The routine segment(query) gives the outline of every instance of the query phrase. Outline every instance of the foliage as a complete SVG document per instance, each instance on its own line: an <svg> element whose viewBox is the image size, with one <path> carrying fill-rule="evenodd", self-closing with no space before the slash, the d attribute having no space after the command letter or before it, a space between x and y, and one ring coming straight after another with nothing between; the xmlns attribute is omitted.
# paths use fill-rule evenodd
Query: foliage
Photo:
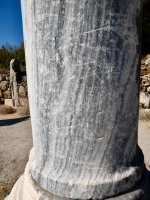
<svg viewBox="0 0 150 200"><path fill-rule="evenodd" d="M11 59L15 59L19 61L21 65L21 66L25 66L25 58L24 47L24 43L22 42L19 47L13 46L9 45L11 44L6 43L6 44L1 46L0 51L0 68L5 68L5 69L9 68Z"/></svg>
<svg viewBox="0 0 150 200"><path fill-rule="evenodd" d="M11 59L16 59L20 62L21 66L25 66L25 58L24 47L24 43L22 42L19 47L13 46L7 43L6 44L1 46L0 49L0 68L5 68L5 69L9 68ZM142 0L143 7L142 16L142 54L145 55L149 53L150 53L150 0Z"/></svg>

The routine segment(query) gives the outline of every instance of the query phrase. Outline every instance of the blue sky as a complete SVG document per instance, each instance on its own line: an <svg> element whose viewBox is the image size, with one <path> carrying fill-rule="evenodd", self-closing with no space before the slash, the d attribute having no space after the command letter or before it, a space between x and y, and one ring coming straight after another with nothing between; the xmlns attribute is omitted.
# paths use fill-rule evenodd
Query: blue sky
<svg viewBox="0 0 150 200"><path fill-rule="evenodd" d="M0 47L4 44L8 43L13 46L19 46L22 41L23 41L22 24L21 11L20 0L0 0Z"/></svg>

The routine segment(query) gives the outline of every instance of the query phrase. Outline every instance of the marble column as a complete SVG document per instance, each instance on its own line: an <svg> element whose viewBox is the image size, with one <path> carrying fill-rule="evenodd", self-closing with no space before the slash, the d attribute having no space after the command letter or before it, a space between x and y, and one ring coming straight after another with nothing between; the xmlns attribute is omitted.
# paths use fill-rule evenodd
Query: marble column
<svg viewBox="0 0 150 200"><path fill-rule="evenodd" d="M25 174L16 185L13 194L20 188L23 188L19 194L24 193L19 199L29 199L28 193L32 194L32 199L58 199L62 198L81 199L92 199L141 200L149 199L148 192L148 186L149 176L148 172L145 168L143 154L137 143L138 117L139 86L141 37L141 1L128 0L124 1L111 0L21 0L22 7L23 25L26 55L27 73L29 92L29 99L34 145ZM28 190L29 184L32 190ZM24 185L28 185L25 189Z"/></svg>
<svg viewBox="0 0 150 200"><path fill-rule="evenodd" d="M21 71L20 64L17 60L13 59L10 62L10 83L11 89L12 99L13 107L18 107L19 105L18 90L18 86L17 86L20 81Z"/></svg>

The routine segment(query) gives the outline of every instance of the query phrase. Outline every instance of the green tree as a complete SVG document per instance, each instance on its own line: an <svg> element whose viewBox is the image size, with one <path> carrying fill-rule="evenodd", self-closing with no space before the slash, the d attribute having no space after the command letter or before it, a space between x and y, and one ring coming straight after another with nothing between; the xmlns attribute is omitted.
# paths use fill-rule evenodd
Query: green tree
<svg viewBox="0 0 150 200"><path fill-rule="evenodd" d="M25 58L24 47L24 43L22 42L19 47L13 46L9 45L11 44L6 43L6 44L1 46L0 51L0 68L9 68L10 64L10 60L12 59L16 59L20 62L21 66L25 66Z"/></svg>
<svg viewBox="0 0 150 200"><path fill-rule="evenodd" d="M14 58L18 60L19 60L19 61L21 65L21 66L25 66L25 54L24 47L24 43L22 42L18 48L14 49Z"/></svg>

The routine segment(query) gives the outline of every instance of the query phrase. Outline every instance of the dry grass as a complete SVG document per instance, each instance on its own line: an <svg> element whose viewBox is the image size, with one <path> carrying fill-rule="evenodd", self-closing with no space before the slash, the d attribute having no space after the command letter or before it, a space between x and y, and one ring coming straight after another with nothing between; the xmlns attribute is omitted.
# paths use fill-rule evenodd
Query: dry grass
<svg viewBox="0 0 150 200"><path fill-rule="evenodd" d="M29 116L30 116L30 114L29 107L19 107L16 109L10 106L6 105L0 105L0 113L1 115L12 114L16 112L17 112L17 114L21 116L26 116L24 117Z"/></svg>
<svg viewBox="0 0 150 200"><path fill-rule="evenodd" d="M7 114L11 114L16 112L16 109L10 106L4 105L0 105L0 114L4 114L3 115Z"/></svg>
<svg viewBox="0 0 150 200"><path fill-rule="evenodd" d="M6 182L4 183L0 183L0 200L4 200L7 195L9 195L9 194L11 191L18 178L15 179L14 179L11 181L6 180Z"/></svg>
<svg viewBox="0 0 150 200"><path fill-rule="evenodd" d="M139 119L142 120L149 121L150 119L150 109L144 109L140 108L139 113Z"/></svg>
<svg viewBox="0 0 150 200"><path fill-rule="evenodd" d="M29 116L30 116L30 111L28 106L26 107L18 107L17 109L17 113L21 116L26 116L24 117Z"/></svg>

